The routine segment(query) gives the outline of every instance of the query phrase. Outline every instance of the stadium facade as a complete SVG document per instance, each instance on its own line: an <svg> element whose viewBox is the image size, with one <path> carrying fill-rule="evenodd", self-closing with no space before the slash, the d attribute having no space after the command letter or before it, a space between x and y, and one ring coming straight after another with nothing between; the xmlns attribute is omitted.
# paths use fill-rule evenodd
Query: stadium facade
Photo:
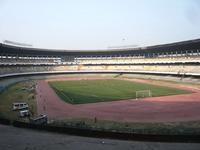
<svg viewBox="0 0 200 150"><path fill-rule="evenodd" d="M36 73L59 72L61 73L69 71L81 72L85 72L89 71L93 72L123 72L155 74L187 75L196 76L200 76L200 39L186 41L173 43L160 45L145 47L122 49L97 50L89 51L84 51L78 50L74 51L68 50L56 50L46 49L30 48L8 45L4 44L0 44L0 76L11 74Z"/></svg>

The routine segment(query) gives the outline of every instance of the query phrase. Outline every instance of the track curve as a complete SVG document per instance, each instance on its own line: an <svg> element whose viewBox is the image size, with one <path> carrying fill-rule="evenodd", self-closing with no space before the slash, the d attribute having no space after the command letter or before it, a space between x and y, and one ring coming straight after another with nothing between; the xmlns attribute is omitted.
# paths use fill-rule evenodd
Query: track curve
<svg viewBox="0 0 200 150"><path fill-rule="evenodd" d="M134 100L124 100L120 101L104 102L87 104L83 104L75 105L69 104L61 100L56 94L49 86L46 80L41 80L37 81L36 91L37 93L36 99L37 99L38 114L46 114L52 119L78 118L87 118L94 119L95 117L101 120L107 120L129 122L166 122L185 121L200 120L200 89L187 85L179 85L172 83L157 81L138 80L135 79L134 81L146 83L157 84L165 83L166 86L174 87L178 87L184 89L193 91L195 93L187 94L158 97L146 98L138 101ZM79 80L83 78L59 78L59 80ZM89 77L87 80L98 79Z"/></svg>

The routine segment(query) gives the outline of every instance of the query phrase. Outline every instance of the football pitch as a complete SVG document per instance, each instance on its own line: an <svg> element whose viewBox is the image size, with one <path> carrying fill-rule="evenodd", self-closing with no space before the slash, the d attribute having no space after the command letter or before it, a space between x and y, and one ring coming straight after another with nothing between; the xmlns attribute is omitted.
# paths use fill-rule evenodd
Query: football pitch
<svg viewBox="0 0 200 150"><path fill-rule="evenodd" d="M49 82L49 84L54 90L61 99L68 103L75 104L94 103L99 102L114 101L118 100L135 99L136 97L136 91L148 90L151 91L151 96L154 97L172 95L191 93L192 92L180 89L172 88L161 86L154 85L135 82L124 80L106 79L108 80L80 80L58 81L53 81Z"/></svg>

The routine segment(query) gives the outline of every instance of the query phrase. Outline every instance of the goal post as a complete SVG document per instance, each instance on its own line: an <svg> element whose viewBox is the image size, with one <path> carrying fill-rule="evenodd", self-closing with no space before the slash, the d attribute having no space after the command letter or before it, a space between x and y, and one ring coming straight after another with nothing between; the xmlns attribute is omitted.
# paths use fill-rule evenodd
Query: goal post
<svg viewBox="0 0 200 150"><path fill-rule="evenodd" d="M152 93L151 90L139 90L141 91L136 91L136 99L144 98L148 97L152 97Z"/></svg>

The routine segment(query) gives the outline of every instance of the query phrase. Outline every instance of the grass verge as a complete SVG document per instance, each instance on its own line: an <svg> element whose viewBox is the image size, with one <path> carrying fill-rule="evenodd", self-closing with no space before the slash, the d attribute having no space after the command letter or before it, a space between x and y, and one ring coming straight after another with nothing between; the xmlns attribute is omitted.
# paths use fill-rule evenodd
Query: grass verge
<svg viewBox="0 0 200 150"><path fill-rule="evenodd" d="M37 110L36 105L35 95L35 91L34 89L30 90L27 89L31 89L34 84L34 82L32 81L28 81L24 82L20 82L13 85L12 85L2 92L0 94L0 116L11 120L16 120L20 119L21 120L25 120L21 118L19 118L19 111L12 111L12 103L17 102L25 102L29 104L29 109L33 115L36 115Z"/></svg>

